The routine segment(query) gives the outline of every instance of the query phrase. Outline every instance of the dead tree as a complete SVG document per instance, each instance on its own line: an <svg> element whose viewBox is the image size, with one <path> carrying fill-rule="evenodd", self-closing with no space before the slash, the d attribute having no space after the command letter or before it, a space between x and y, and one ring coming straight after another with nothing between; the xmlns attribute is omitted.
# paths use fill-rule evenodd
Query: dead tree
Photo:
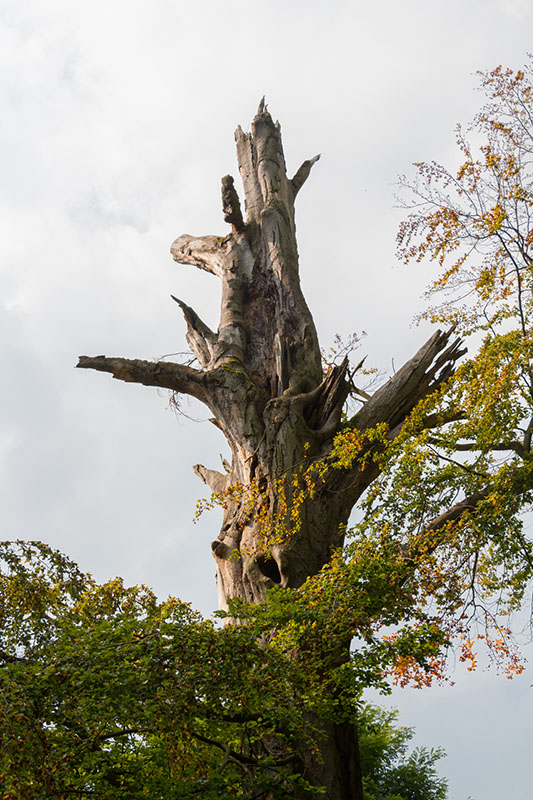
<svg viewBox="0 0 533 800"><path fill-rule="evenodd" d="M347 361L324 372L316 328L300 287L294 208L295 200L319 156L304 161L292 179L287 176L280 131L262 102L247 134L239 126L235 133L238 163L244 190L244 216L231 175L222 178L222 202L225 221L232 226L227 236L179 236L170 249L176 262L193 265L217 276L223 285L219 329L213 332L190 306L174 297L186 319L188 343L198 362L198 368L172 363L99 356L81 356L77 366L111 373L115 378L191 395L207 405L232 450L232 462L223 473L198 464L193 469L214 493L222 493L232 486L255 487L255 507L235 496L226 505L220 533L210 546L216 562L220 606L226 607L227 599L236 596L255 603L264 599L270 586L298 587L328 561L334 548L340 547L351 510L378 473L379 465L371 459L331 473L301 505L299 529L267 546L269 529L288 513L293 473L302 463L327 457L340 424L342 411L350 390ZM459 341L438 330L397 373L371 396L348 424L362 431L384 422L393 438L415 405L452 373L455 361L462 354ZM327 797L336 800L362 797L355 729L340 724L325 730L321 762L306 765L312 779L327 787Z"/></svg>

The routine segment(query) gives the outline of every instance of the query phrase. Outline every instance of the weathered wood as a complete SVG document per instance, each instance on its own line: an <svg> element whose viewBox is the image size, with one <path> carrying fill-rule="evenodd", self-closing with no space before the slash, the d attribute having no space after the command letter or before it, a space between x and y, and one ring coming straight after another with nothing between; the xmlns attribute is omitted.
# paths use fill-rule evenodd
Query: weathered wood
<svg viewBox="0 0 533 800"><path fill-rule="evenodd" d="M115 378L122 381L138 383L149 386L166 388L176 392L188 394L204 402L207 400L203 373L197 370L187 366L170 362L153 362L144 360L119 358L109 358L102 355L93 357L80 356L77 367L110 373Z"/></svg>
<svg viewBox="0 0 533 800"><path fill-rule="evenodd" d="M320 158L320 153L311 159L304 161L291 180L291 184L293 191L293 197L295 198L309 176L312 167Z"/></svg>
<svg viewBox="0 0 533 800"><path fill-rule="evenodd" d="M370 398L353 420L354 425L362 429L373 426L380 422L388 422L391 429L402 422L418 402L434 390L451 375L455 363L466 351L461 345L461 340L456 338L448 348L447 345L454 330L446 332L437 331L417 352L405 365Z"/></svg>
<svg viewBox="0 0 533 800"><path fill-rule="evenodd" d="M200 364L202 368L206 369L213 365L213 362L217 338L213 331L204 323L193 309L175 296L171 295L172 299L176 302L182 311L187 325L187 330L186 337L192 352Z"/></svg>
<svg viewBox="0 0 533 800"><path fill-rule="evenodd" d="M222 178L222 201L224 220L232 225L233 231L237 233L244 231L244 223L241 210L239 198L234 186L234 181L232 175L228 175Z"/></svg>
<svg viewBox="0 0 533 800"><path fill-rule="evenodd" d="M217 566L217 586L222 609L233 596L255 603L264 600L269 586L297 587L327 564L333 548L341 546L348 517L355 503L379 473L378 461L372 458L344 470L337 469L302 502L300 527L269 545L268 534L286 515L285 502L290 506L295 477L302 465L326 458L331 451L350 386L347 361L323 374L319 344L314 322L301 291L293 203L319 156L303 162L291 181L287 176L279 123L274 123L262 100L249 134L238 128L235 135L239 168L244 190L245 219L231 175L222 179L223 219L232 226L227 236L179 236L170 247L175 261L208 271L222 282L222 301L218 331L212 331L189 305L174 297L186 319L188 344L199 362L200 370L174 364L102 357L81 357L78 366L109 372L116 378L187 393L203 401L213 413L212 421L224 433L232 452L232 462L224 464L224 473L196 464L195 473L216 493L238 483L244 487L244 496L225 501L222 529L211 547ZM349 424L363 430L385 422L393 439L416 404L448 378L463 351L458 340L450 341L452 332L436 332L395 375L371 396L358 390L366 402ZM325 726L321 762L307 763L308 774L326 786L326 799L345 800L362 797L354 726Z"/></svg>

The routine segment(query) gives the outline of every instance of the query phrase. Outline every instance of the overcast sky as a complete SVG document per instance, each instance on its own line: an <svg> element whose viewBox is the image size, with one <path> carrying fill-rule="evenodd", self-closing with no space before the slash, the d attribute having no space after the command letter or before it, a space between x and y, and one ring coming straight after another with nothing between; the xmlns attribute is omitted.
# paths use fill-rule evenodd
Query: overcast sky
<svg viewBox="0 0 533 800"><path fill-rule="evenodd" d="M219 299L216 278L173 263L168 246L180 234L226 233L220 207L220 177L230 172L237 176L233 136L237 123L247 128L264 93L273 116L281 121L289 173L317 152L323 155L298 199L297 216L302 282L324 346L338 333L367 332L362 353L384 370L402 364L422 342L427 332L412 325L430 269L405 268L395 261L395 234L400 212L394 208L394 181L416 160L454 161L454 124L471 119L481 102L474 71L504 65L520 68L532 47L532 0L374 1L256 0L45 0L0 0L1 296L0 530L3 538L39 538L65 551L101 581L119 574L129 583L147 582L162 596L173 592L208 613L215 607L214 566L208 545L218 532L215 512L193 525L195 502L204 489L190 468L197 461L216 468L226 446L200 406L182 405L190 419L173 415L166 393L113 381L110 376L74 369L78 354L154 358L186 349L184 326L170 292L186 300L216 329ZM443 771L451 780L451 800L530 800L531 669L511 683L491 673L456 674L456 687L395 693L391 702L401 708L403 723L417 726L417 743L447 748Z"/></svg>

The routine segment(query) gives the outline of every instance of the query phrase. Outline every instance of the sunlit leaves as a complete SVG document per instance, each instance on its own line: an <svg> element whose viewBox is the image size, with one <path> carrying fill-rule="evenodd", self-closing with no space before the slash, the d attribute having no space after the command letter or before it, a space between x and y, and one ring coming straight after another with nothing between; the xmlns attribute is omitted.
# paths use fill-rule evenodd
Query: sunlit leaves
<svg viewBox="0 0 533 800"><path fill-rule="evenodd" d="M0 610L0 787L5 798L67 797L88 793L104 798L190 796L202 792L203 797L246 796L246 786L282 792L295 785L305 788L293 742L306 745L306 694L319 688L283 650L267 647L252 626L231 626L221 629L192 610L189 605L172 598L160 604L146 587L125 588L119 579L99 586L66 558L40 543L2 544L3 569L0 576L3 604ZM274 736L285 765L274 774L275 758L264 746L264 736Z"/></svg>
<svg viewBox="0 0 533 800"><path fill-rule="evenodd" d="M398 238L398 252L403 261L420 260L426 257L437 261L443 271L432 281L430 293L446 289L450 298L464 301L463 305L446 301L426 314L432 319L458 322L467 330L478 328L487 329L505 319L515 319L525 332L525 319L531 312L531 291L533 284L532 222L533 204L533 116L532 69L530 63L525 71L511 72L500 67L488 73L480 73L481 84L489 100L470 128L473 136L483 142L475 153L461 127L457 128L457 141L463 161L455 172L433 162L416 164L417 176L414 181L402 177L404 205L412 211L400 227ZM407 189L411 199L406 199Z"/></svg>
<svg viewBox="0 0 533 800"><path fill-rule="evenodd" d="M506 663L511 675L520 670L505 617L519 607L532 575L532 546L523 531L522 512L533 499L531 439L533 428L533 92L533 67L531 59L525 70L516 72L500 67L479 76L487 101L467 133L457 127L460 164L454 171L434 162L416 164L416 179L401 178L404 205L410 212L398 231L398 252L404 261L429 259L439 265L428 294L445 293L445 300L425 314L431 319L457 324L465 334L482 332L473 346L474 355L461 365L442 392L420 405L393 446L389 463L369 494L365 524L372 532L384 526L395 535L401 530L405 547L412 550L417 538L427 539L426 552L435 562L423 582L427 594L449 626L460 637L462 658L473 666L476 659L474 647L485 641L496 661ZM437 421L426 429L424 417Z"/></svg>

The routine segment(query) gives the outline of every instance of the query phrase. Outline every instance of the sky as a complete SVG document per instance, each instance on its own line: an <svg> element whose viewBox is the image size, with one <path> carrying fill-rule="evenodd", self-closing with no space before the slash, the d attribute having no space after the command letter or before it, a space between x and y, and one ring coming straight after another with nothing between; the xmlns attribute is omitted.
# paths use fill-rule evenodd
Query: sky
<svg viewBox="0 0 533 800"><path fill-rule="evenodd" d="M238 123L247 129L263 94L273 116L281 122L288 170L293 173L306 157L323 154L296 202L302 285L325 347L335 336L365 331L361 353L382 370L397 368L424 342L430 330L413 324L432 273L428 266L404 267L395 259L395 234L401 215L394 198L396 177L421 160L455 163L455 123L470 121L481 103L475 72L502 64L519 69L532 49L533 5L529 0L376 1L254 0L90 0L0 0L0 357L0 532L3 538L38 538L64 551L101 581L121 574L127 583L148 583L161 597L174 593L209 614L217 606L209 543L218 533L215 511L193 522L196 501L205 490L190 468L196 462L216 469L227 448L202 407L184 400L180 417L171 409L165 392L111 380L110 376L74 369L79 354L153 359L186 349L184 325L171 293L190 303L213 328L217 326L220 296L215 277L172 262L168 247L179 234L226 234L220 206L220 178L229 172L237 176L233 132ZM450 778L450 800L530 800L529 769L532 710L531 670L510 682L492 672L454 673L455 686L396 691L386 702L400 708L403 724L416 726L416 744L442 746L449 752L441 771Z"/></svg>

